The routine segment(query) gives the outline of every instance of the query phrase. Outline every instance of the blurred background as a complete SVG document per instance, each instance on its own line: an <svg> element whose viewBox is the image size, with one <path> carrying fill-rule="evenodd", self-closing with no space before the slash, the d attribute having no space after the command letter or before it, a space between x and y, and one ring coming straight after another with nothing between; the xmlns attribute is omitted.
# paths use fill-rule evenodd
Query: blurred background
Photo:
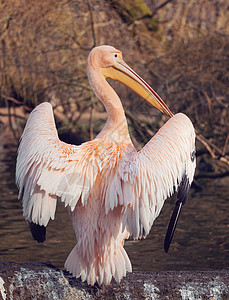
<svg viewBox="0 0 229 300"><path fill-rule="evenodd" d="M229 1L185 0L120 0L108 1L86 0L82 1L64 0L37 1L14 0L0 1L0 254L0 261L49 261L61 268L69 252L74 245L75 239L66 210L60 204L57 213L57 221L50 222L46 244L39 245L32 240L27 225L22 216L21 202L17 200L17 189L14 182L16 151L20 137L29 114L34 107L44 101L49 101L53 106L59 134L61 139L72 144L77 144L94 138L104 125L106 118L106 114L102 105L94 95L88 83L86 72L86 60L90 49L97 45L108 44L121 50L125 61L156 90L169 107L173 113L183 112L189 116L195 126L197 134L197 169L189 200L184 209L175 235L173 244L168 255L163 254L163 241L175 198L167 201L148 238L143 241L126 241L126 248L136 270L182 270L228 268L229 250L229 221L229 84ZM168 119L151 107L130 90L116 82L110 82L121 98L128 120L131 137L137 149L141 148Z"/></svg>

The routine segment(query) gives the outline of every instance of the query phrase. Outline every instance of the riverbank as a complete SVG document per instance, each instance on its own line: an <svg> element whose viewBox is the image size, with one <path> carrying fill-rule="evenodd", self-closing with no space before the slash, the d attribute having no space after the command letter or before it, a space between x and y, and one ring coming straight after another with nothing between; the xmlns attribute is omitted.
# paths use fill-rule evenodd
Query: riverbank
<svg viewBox="0 0 229 300"><path fill-rule="evenodd" d="M63 300L80 299L159 299L163 300L182 299L229 299L229 270L203 271L184 271L174 272L170 271L158 272L136 272L130 273L119 284L113 281L109 286L100 287L96 285L92 287L78 279L73 278L69 273L58 269L52 265L47 263L14 263L6 262L0 264L0 292L3 300L14 299L59 299Z"/></svg>

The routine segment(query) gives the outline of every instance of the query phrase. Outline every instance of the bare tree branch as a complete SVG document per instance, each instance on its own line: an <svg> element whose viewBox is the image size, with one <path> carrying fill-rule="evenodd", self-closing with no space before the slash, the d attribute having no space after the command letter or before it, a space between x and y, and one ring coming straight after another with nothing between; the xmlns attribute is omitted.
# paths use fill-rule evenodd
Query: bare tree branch
<svg viewBox="0 0 229 300"><path fill-rule="evenodd" d="M90 15L91 27L92 34L93 40L93 44L91 48L95 47L97 45L96 41L96 37L94 27L94 20L93 16L92 7L90 0L87 1L87 2Z"/></svg>

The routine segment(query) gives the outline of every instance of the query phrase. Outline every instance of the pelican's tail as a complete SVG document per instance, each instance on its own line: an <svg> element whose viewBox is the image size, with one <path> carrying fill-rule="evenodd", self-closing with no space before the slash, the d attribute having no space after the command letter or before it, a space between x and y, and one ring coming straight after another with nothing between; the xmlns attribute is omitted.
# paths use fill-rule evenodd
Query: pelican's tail
<svg viewBox="0 0 229 300"><path fill-rule="evenodd" d="M72 250L67 259L65 263L65 267L67 271L73 274L73 276L80 277L83 282L86 281L89 285L93 285L97 281L99 285L104 284L109 284L113 276L117 282L120 282L127 272L132 272L132 268L131 263L128 256L126 252L121 244L111 250L111 248L106 250L102 255L98 255L90 257L88 261L80 255L78 243Z"/></svg>

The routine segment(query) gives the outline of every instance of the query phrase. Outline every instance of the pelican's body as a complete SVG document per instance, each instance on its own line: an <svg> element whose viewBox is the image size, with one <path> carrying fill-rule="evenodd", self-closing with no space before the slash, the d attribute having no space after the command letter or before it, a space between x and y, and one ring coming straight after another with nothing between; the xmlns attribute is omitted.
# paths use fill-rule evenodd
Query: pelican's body
<svg viewBox="0 0 229 300"><path fill-rule="evenodd" d="M28 119L21 141L18 153L16 176L20 191L19 195L23 200L23 212L25 217L29 222L33 237L40 242L45 241L45 229L50 218L54 219L57 196L68 206L70 215L77 239L77 243L65 262L66 269L74 275L91 284L95 282L109 284L113 276L119 282L126 273L131 271L131 263L123 247L125 239L132 235L134 239L145 237L149 232L153 222L160 212L165 199L176 190L180 187L181 203L186 195L193 178L195 167L195 160L192 155L195 148L195 134L191 121L183 114L172 115L168 108L155 92L135 73L121 60L121 52L110 46L103 46L92 49L87 62L87 71L90 83L95 93L106 107L108 117L105 127L95 139L78 146L71 145L61 142L58 137L55 125L52 108L49 103L43 103L36 107ZM115 92L106 81L106 76L121 81L131 88L136 83L138 87L132 89L163 112L172 117L159 131L141 151L137 152L131 141L123 108L119 98Z"/></svg>

